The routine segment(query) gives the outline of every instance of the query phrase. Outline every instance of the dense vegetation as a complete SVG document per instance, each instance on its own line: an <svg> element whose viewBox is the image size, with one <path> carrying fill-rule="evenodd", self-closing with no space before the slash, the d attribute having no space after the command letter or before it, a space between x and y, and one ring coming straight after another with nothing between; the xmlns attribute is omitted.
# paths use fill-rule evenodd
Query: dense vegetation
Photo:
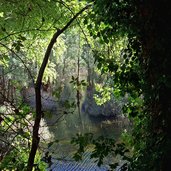
<svg viewBox="0 0 171 171"><path fill-rule="evenodd" d="M0 38L0 101L0 130L1 162L0 169L7 169L28 170L36 169L43 170L46 166L41 160L41 148L39 148L41 135L39 135L40 122L44 114L42 106L43 98L42 88L45 92L51 93L54 96L59 97L63 87L64 83L71 83L74 90L72 96L76 98L75 102L67 102L66 106L70 108L76 105L80 113L80 96L82 88L85 86L87 91L96 89L97 93L95 97L97 103L102 104L109 100L111 94L118 98L123 98L127 94L127 101L122 108L125 115L133 120L133 131L129 134L125 134L120 144L113 144L113 139L105 139L101 137L94 139L91 134L79 135L72 140L72 143L80 144L80 148L75 156L76 160L80 158L80 153L84 152L84 146L93 143L96 147L92 157L98 157L100 166L103 162L103 158L110 153L122 156L125 162L122 168L123 170L148 171L170 171L169 164L171 160L171 136L170 132L171 128L171 101L170 97L171 91L171 72L170 45L171 41L170 26L169 27L171 14L169 7L169 1L135 0L114 0L80 1L68 0L64 1L50 0L39 0L35 1L27 0L21 2L17 0L11 1L0 0L0 25L1 29ZM35 96L33 107L37 110L32 110L25 102L21 96L29 88L35 90ZM111 163L111 169L116 167L118 163ZM86 71L87 75L80 75ZM66 110L63 114L67 114Z"/></svg>

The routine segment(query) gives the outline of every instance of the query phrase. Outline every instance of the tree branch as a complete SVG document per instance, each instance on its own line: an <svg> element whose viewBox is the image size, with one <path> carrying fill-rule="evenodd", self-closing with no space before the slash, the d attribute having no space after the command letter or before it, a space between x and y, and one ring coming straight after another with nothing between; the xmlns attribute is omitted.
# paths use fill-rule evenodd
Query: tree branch
<svg viewBox="0 0 171 171"><path fill-rule="evenodd" d="M76 14L75 15L62 29L58 29L56 33L53 36L49 44L45 54L44 59L40 68L38 76L36 83L37 86L41 83L44 72L45 69L48 62L49 57L54 44L55 44L57 38L65 31L80 14L91 6L92 5L88 5L85 7Z"/></svg>
<svg viewBox="0 0 171 171"><path fill-rule="evenodd" d="M62 29L58 29L54 34L49 44L45 53L45 55L43 61L39 70L39 71L35 86L36 104L36 116L33 128L32 144L31 149L29 156L27 168L27 171L32 171L33 166L34 164L34 160L39 143L40 139L39 134L40 123L42 115L41 97L41 86L43 75L49 59L50 55L50 54L55 43L57 39L64 31L68 29L68 28L78 16L91 6L92 5L88 5L86 6L73 16L69 21Z"/></svg>
<svg viewBox="0 0 171 171"><path fill-rule="evenodd" d="M13 53L23 64L31 78L33 83L34 83L34 79L31 73L31 72L27 66L22 58L12 49L11 49L6 45L0 42L0 45L4 47L9 51Z"/></svg>

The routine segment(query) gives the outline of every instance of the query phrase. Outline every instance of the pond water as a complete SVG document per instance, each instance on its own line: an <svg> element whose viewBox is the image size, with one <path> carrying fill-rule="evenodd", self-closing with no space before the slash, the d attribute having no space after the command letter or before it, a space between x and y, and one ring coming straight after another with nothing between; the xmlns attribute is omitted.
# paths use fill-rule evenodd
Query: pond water
<svg viewBox="0 0 171 171"><path fill-rule="evenodd" d="M52 142L56 140L59 140L59 142L51 144L51 145L48 149L48 150L51 154L53 159L62 161L67 160L71 160L74 153L76 149L70 142L72 137L76 136L77 133L93 133L95 137L101 136L113 138L116 140L118 140L122 132L129 129L129 124L128 119L122 117L106 119L108 118L104 118L90 117L87 114L83 113L79 116L78 112L76 110L75 112L66 114L62 116L63 115L55 114L51 114L50 116L46 116L44 120L44 124L48 126L43 128L45 128L43 135L44 133L44 138L46 143L48 142ZM60 167L60 165L58 162L58 166ZM72 165L73 165L73 161L72 160Z"/></svg>
<svg viewBox="0 0 171 171"><path fill-rule="evenodd" d="M78 149L70 143L72 138L76 136L76 134L93 133L94 137L104 136L105 137L113 138L117 141L124 130L129 130L129 124L128 119L120 115L112 115L112 111L118 111L117 103L112 103L102 110L94 103L92 95L86 99L82 100L82 104L86 104L84 109L84 113L80 113L76 107L76 109L68 108L62 104L66 101L75 101L70 97L66 96L67 93L65 92L62 98L58 101L47 92L42 92L42 109L50 112L44 112L45 114L44 118L42 119L40 133L42 140L40 145L45 148L45 153L48 151L54 161L62 161L62 165L58 162L58 167L65 167L76 166L72 163L74 162L72 157L75 152ZM25 94L24 98L26 103L30 105L33 108L35 108L35 98L33 88L29 88ZM82 162L85 163L87 168L89 166L95 170L97 170L96 166L92 164L91 165L87 164L92 162L87 157L86 160ZM73 161L66 164L67 163L63 161ZM80 168L80 162L76 165ZM99 115L102 111L104 115Z"/></svg>

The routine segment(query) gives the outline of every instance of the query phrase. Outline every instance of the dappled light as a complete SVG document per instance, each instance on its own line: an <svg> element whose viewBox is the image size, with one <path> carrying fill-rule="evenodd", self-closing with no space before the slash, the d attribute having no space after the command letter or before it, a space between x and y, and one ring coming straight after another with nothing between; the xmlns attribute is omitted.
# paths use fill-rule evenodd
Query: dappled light
<svg viewBox="0 0 171 171"><path fill-rule="evenodd" d="M0 7L0 170L35 171L95 171L170 171L171 151L171 97L171 69L170 46L171 42L170 25L171 12L168 0L154 2L150 0L141 1L105 0L61 0L38 0L34 1L0 0Z"/></svg>

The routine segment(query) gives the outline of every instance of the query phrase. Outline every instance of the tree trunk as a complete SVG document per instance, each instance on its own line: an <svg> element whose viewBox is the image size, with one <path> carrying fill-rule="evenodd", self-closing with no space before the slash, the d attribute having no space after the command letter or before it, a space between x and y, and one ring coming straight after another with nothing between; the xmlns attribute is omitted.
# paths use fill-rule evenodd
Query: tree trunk
<svg viewBox="0 0 171 171"><path fill-rule="evenodd" d="M35 88L36 102L36 116L33 128L32 144L31 152L30 150L28 163L27 170L30 171L31 171L33 167L34 161L34 160L36 153L39 143L40 139L38 131L39 131L40 124L42 113L41 98L40 84L39 86L38 84Z"/></svg>
<svg viewBox="0 0 171 171"><path fill-rule="evenodd" d="M39 134L40 123L42 115L41 97L41 88L42 80L45 69L48 62L51 51L57 39L64 31L68 29L68 28L79 15L84 11L90 7L90 5L88 5L85 7L76 14L73 17L63 28L56 31L56 32L53 36L48 46L42 63L39 71L35 86L36 104L36 115L34 124L33 129L32 141L31 150L29 154L29 157L27 167L27 171L32 171L34 163L35 156L37 151L40 139Z"/></svg>
<svg viewBox="0 0 171 171"><path fill-rule="evenodd" d="M80 84L79 86L80 82L80 34L79 37L79 44L78 51L77 66L77 96L76 94L77 100L77 105L80 122L80 125L82 130L81 131L85 130L84 129L84 126L82 120L81 114L80 101L80 93L81 95L80 88Z"/></svg>
<svg viewBox="0 0 171 171"><path fill-rule="evenodd" d="M144 1L140 7L141 19L144 24L141 29L142 43L143 47L143 61L142 65L144 68L144 77L146 82L145 93L146 105L147 103L148 116L151 120L151 125L149 125L149 131L150 133L148 138L154 141L154 143L147 147L151 151L158 152L159 156L158 155L159 160L153 161L154 162L158 161L160 166L157 170L164 171L170 171L171 153L171 98L170 99L171 91L171 76L171 57L170 59L171 50L170 46L171 42L171 34L170 25L171 11L168 5L170 0L158 1L150 0L148 2Z"/></svg>

